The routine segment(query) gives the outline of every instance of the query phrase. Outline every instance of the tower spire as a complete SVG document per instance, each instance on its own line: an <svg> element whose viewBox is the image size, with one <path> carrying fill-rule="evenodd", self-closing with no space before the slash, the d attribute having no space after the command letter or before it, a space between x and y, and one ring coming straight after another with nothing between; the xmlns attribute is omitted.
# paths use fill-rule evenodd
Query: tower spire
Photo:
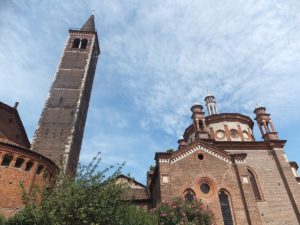
<svg viewBox="0 0 300 225"><path fill-rule="evenodd" d="M92 32L96 32L94 19L94 15L92 14L82 27L80 30L81 31Z"/></svg>

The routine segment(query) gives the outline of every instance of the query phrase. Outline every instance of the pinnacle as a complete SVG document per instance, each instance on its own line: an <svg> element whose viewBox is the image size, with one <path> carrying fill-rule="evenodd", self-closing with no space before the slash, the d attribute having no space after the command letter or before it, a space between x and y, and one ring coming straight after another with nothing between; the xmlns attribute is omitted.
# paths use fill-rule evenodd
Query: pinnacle
<svg viewBox="0 0 300 225"><path fill-rule="evenodd" d="M91 15L84 25L82 27L80 30L81 31L96 32L94 19L94 15Z"/></svg>

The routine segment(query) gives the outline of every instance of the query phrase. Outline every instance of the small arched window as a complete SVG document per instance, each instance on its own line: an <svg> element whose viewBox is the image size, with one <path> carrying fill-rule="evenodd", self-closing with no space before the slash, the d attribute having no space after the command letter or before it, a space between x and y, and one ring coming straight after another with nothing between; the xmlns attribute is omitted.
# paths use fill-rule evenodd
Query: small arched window
<svg viewBox="0 0 300 225"><path fill-rule="evenodd" d="M72 48L79 48L80 43L80 39L79 38L75 38L73 42Z"/></svg>
<svg viewBox="0 0 300 225"><path fill-rule="evenodd" d="M41 174L44 167L42 166L44 165L39 165L37 170L36 173L38 175L40 175Z"/></svg>
<svg viewBox="0 0 300 225"><path fill-rule="evenodd" d="M87 46L88 40L87 39L83 39L81 42L81 49L85 49Z"/></svg>
<svg viewBox="0 0 300 225"><path fill-rule="evenodd" d="M31 170L33 166L33 162L30 161L26 163L26 166L25 171L30 171Z"/></svg>
<svg viewBox="0 0 300 225"><path fill-rule="evenodd" d="M184 199L187 201L191 202L195 200L195 194L193 190L189 189L187 189L184 193Z"/></svg>
<svg viewBox="0 0 300 225"><path fill-rule="evenodd" d="M23 166L24 160L23 158L17 158L17 159L14 166L16 168L21 168L22 164Z"/></svg>
<svg viewBox="0 0 300 225"><path fill-rule="evenodd" d="M3 158L1 165L4 166L9 166L13 158L13 156L9 155L5 155Z"/></svg>
<svg viewBox="0 0 300 225"><path fill-rule="evenodd" d="M262 199L258 186L256 179L252 171L248 169L248 173L250 182L252 187L253 193L256 200L262 200Z"/></svg>
<svg viewBox="0 0 300 225"><path fill-rule="evenodd" d="M230 200L229 197L225 191L221 191L219 194L219 200L221 208L222 214L224 225L233 225L233 220L231 210L230 204Z"/></svg>
<svg viewBox="0 0 300 225"><path fill-rule="evenodd" d="M204 129L204 125L202 120L199 120L199 126L200 130L203 130Z"/></svg>

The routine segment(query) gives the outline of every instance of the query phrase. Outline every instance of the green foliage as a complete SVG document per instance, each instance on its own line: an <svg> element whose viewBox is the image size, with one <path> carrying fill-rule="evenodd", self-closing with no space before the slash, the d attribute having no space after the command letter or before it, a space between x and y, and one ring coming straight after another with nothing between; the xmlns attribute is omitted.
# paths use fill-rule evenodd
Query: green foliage
<svg viewBox="0 0 300 225"><path fill-rule="evenodd" d="M166 150L167 153L171 153L174 152L174 149L170 149Z"/></svg>
<svg viewBox="0 0 300 225"><path fill-rule="evenodd" d="M150 171L154 171L155 170L155 166L151 165L149 168Z"/></svg>
<svg viewBox="0 0 300 225"><path fill-rule="evenodd" d="M23 197L25 205L24 209L12 218L8 220L7 225L96 225L130 225L137 225L141 224L152 225L156 224L154 215L149 215L144 211L131 206L121 199L125 190L123 186L115 184L115 179L123 165L120 166L112 172L113 166L102 171L98 171L97 168L100 162L100 157L98 156L86 167L80 167L75 178L68 177L62 173L57 176L57 183L55 187L46 189L43 193L41 202L37 203L35 196L30 196L25 193ZM112 174L107 177L108 173Z"/></svg>
<svg viewBox="0 0 300 225"><path fill-rule="evenodd" d="M122 224L127 225L157 225L158 223L158 218L156 214L154 213L147 213L145 210L132 205L129 205L126 209L126 213L124 214Z"/></svg>
<svg viewBox="0 0 300 225"><path fill-rule="evenodd" d="M213 225L213 217L209 208L200 201L187 202L182 199L176 199L172 202L160 204L157 209L148 212L143 209L134 206L123 200L126 195L126 186L116 184L115 179L118 176L123 165L116 168L110 167L100 172L97 168L100 162L99 154L87 167L80 167L75 178L68 177L61 173L57 175L57 181L54 187L46 189L43 193L39 193L35 188L30 195L24 191L23 200L25 205L24 209L8 220L0 217L0 225L98 225L155 225L159 224L164 225Z"/></svg>
<svg viewBox="0 0 300 225"><path fill-rule="evenodd" d="M182 199L178 198L171 202L163 203L156 209L156 213L158 214L159 218L159 224L166 225L212 225L214 222L212 211L199 200L190 201L186 201Z"/></svg>
<svg viewBox="0 0 300 225"><path fill-rule="evenodd" d="M4 216L0 215L0 225L6 225L7 223L7 221Z"/></svg>

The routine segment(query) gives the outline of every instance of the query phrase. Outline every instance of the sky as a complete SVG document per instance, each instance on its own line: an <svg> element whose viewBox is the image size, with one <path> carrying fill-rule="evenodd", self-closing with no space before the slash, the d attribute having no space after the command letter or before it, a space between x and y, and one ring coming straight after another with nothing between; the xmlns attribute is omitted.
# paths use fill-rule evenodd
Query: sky
<svg viewBox="0 0 300 225"><path fill-rule="evenodd" d="M94 82L80 159L81 164L87 164L97 153L101 151L102 167L125 162L124 173L129 173L142 183L146 182L146 172L150 166L155 164L154 153L172 148L177 149L177 141L184 131L191 123L190 107L197 101L204 106L204 98L208 92L215 95L219 112L227 112L242 113L254 119L253 111L257 103L266 107L271 116L281 139L288 140L285 150L290 161L300 162L298 146L300 135L300 100L300 8L300 2L296 0L244 0L164 0L125 0L63 0L0 0L0 78L1 82L0 101L13 106L17 100L20 104L18 109L28 135L31 140L36 127L65 44L69 28L80 28L93 12L95 16L95 21L100 43L101 53ZM260 134L255 124L256 139L261 140Z"/></svg>

